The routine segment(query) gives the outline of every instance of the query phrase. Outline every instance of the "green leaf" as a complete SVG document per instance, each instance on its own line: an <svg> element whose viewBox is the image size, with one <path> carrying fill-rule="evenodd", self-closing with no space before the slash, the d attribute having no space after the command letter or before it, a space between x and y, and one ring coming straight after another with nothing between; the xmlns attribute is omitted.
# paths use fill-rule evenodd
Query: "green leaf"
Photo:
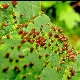
<svg viewBox="0 0 80 80"><path fill-rule="evenodd" d="M43 1L41 2L43 7L48 8L56 4L58 2L56 1ZM48 3L48 4L47 5L47 3Z"/></svg>
<svg viewBox="0 0 80 80"><path fill-rule="evenodd" d="M60 21L64 21L66 25L66 26L68 29L72 29L74 26L76 21L79 22L80 22L80 15L76 12L75 12L71 6L67 3L66 2L62 3L61 2L56 5L58 6L55 6L57 10L56 11L57 16L59 20ZM60 6L60 7L59 8L59 6Z"/></svg>

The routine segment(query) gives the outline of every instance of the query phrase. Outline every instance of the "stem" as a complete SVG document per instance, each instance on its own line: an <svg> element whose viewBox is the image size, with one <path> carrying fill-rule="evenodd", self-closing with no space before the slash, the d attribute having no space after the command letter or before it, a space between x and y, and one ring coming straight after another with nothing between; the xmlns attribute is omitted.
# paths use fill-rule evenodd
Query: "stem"
<svg viewBox="0 0 80 80"><path fill-rule="evenodd" d="M80 6L80 1L75 4L71 6L74 8L78 6Z"/></svg>

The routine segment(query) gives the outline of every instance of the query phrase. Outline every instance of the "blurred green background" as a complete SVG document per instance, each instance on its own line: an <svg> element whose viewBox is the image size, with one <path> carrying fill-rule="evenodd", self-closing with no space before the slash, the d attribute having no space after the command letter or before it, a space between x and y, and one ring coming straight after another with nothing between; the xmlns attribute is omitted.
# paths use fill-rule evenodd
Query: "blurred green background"
<svg viewBox="0 0 80 80"><path fill-rule="evenodd" d="M68 37L70 42L75 48L76 49L80 52L80 1L73 1L75 2L71 1L41 1L41 8L43 12L49 16L54 26L55 23L56 27L62 27L63 31L67 37Z"/></svg>

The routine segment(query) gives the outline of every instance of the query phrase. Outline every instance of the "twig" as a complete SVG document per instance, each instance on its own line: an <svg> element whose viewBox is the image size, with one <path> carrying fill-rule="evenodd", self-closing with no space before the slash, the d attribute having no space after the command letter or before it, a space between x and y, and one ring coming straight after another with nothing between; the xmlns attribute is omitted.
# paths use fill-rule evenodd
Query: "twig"
<svg viewBox="0 0 80 80"><path fill-rule="evenodd" d="M74 8L78 6L80 6L80 1L75 4L71 6Z"/></svg>

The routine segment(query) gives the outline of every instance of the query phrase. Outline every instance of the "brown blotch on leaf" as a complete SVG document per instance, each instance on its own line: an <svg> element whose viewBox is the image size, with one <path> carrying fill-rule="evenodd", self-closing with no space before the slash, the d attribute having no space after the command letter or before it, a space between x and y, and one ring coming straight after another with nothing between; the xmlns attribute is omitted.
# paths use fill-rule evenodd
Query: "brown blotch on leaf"
<svg viewBox="0 0 80 80"><path fill-rule="evenodd" d="M8 24L4 22L3 24L2 22L2 26L3 26L7 27L8 25Z"/></svg>
<svg viewBox="0 0 80 80"><path fill-rule="evenodd" d="M0 39L2 39L2 36L0 36Z"/></svg>
<svg viewBox="0 0 80 80"><path fill-rule="evenodd" d="M55 34L54 36L55 38L59 38L59 34Z"/></svg>
<svg viewBox="0 0 80 80"><path fill-rule="evenodd" d="M37 79L40 80L40 76L37 76Z"/></svg>
<svg viewBox="0 0 80 80"><path fill-rule="evenodd" d="M39 59L43 58L42 57L42 55L39 55Z"/></svg>
<svg viewBox="0 0 80 80"><path fill-rule="evenodd" d="M10 35L8 34L6 35L7 39L10 39Z"/></svg>
<svg viewBox="0 0 80 80"><path fill-rule="evenodd" d="M51 29L55 31L58 29L54 26L52 26Z"/></svg>
<svg viewBox="0 0 80 80"><path fill-rule="evenodd" d="M3 9L7 9L9 7L9 3L6 3L2 5Z"/></svg>
<svg viewBox="0 0 80 80"><path fill-rule="evenodd" d="M19 74L21 71L18 66L15 66L14 68L15 72L16 70Z"/></svg>
<svg viewBox="0 0 80 80"><path fill-rule="evenodd" d="M21 34L21 38L23 38L27 33L28 32L24 32Z"/></svg>
<svg viewBox="0 0 80 80"><path fill-rule="evenodd" d="M23 79L27 78L26 74L25 76L24 74Z"/></svg>
<svg viewBox="0 0 80 80"><path fill-rule="evenodd" d="M33 44L35 40L34 39L30 39L30 43Z"/></svg>
<svg viewBox="0 0 80 80"><path fill-rule="evenodd" d="M25 23L24 26L27 27L28 25L28 23Z"/></svg>
<svg viewBox="0 0 80 80"><path fill-rule="evenodd" d="M23 67L24 69L29 65L26 64L25 63Z"/></svg>
<svg viewBox="0 0 80 80"><path fill-rule="evenodd" d="M22 15L24 14L20 14L20 17L24 16Z"/></svg>
<svg viewBox="0 0 80 80"><path fill-rule="evenodd" d="M54 39L51 39L52 44L54 41Z"/></svg>
<svg viewBox="0 0 80 80"><path fill-rule="evenodd" d="M36 49L39 45L39 43L36 43Z"/></svg>
<svg viewBox="0 0 80 80"><path fill-rule="evenodd" d="M46 61L46 64L50 63L48 62L50 61Z"/></svg>
<svg viewBox="0 0 80 80"><path fill-rule="evenodd" d="M14 23L17 23L17 20L14 20Z"/></svg>
<svg viewBox="0 0 80 80"><path fill-rule="evenodd" d="M23 30L21 30L17 33L20 34L24 33L23 32Z"/></svg>
<svg viewBox="0 0 80 80"><path fill-rule="evenodd" d="M14 46L11 46L11 49L14 49Z"/></svg>
<svg viewBox="0 0 80 80"><path fill-rule="evenodd" d="M64 64L64 61L61 61L60 64Z"/></svg>
<svg viewBox="0 0 80 80"><path fill-rule="evenodd" d="M49 26L49 23L47 23L46 26Z"/></svg>
<svg viewBox="0 0 80 80"><path fill-rule="evenodd" d="M16 63L20 62L19 61L19 59L16 59Z"/></svg>
<svg viewBox="0 0 80 80"><path fill-rule="evenodd" d="M44 67L45 67L49 64L47 64L45 62Z"/></svg>
<svg viewBox="0 0 80 80"><path fill-rule="evenodd" d="M50 55L48 54L44 55L47 57Z"/></svg>
<svg viewBox="0 0 80 80"><path fill-rule="evenodd" d="M70 69L71 75L74 76L75 75L75 71L71 65Z"/></svg>
<svg viewBox="0 0 80 80"><path fill-rule="evenodd" d="M35 17L37 16L33 16L33 19L37 18Z"/></svg>
<svg viewBox="0 0 80 80"><path fill-rule="evenodd" d="M52 37L52 32L49 32L48 35L50 37Z"/></svg>
<svg viewBox="0 0 80 80"><path fill-rule="evenodd" d="M63 31L61 27L59 29L58 27L58 32L61 33Z"/></svg>
<svg viewBox="0 0 80 80"><path fill-rule="evenodd" d="M24 58L24 55L20 54L19 57L20 58Z"/></svg>
<svg viewBox="0 0 80 80"><path fill-rule="evenodd" d="M11 58L8 60L11 62L14 60Z"/></svg>
<svg viewBox="0 0 80 80"><path fill-rule="evenodd" d="M14 20L16 17L16 13L14 12L12 13Z"/></svg>
<svg viewBox="0 0 80 80"><path fill-rule="evenodd" d="M72 49L68 49L70 50L67 50L67 54L68 53L72 52Z"/></svg>
<svg viewBox="0 0 80 80"><path fill-rule="evenodd" d="M24 39L20 42L23 44L28 40Z"/></svg>
<svg viewBox="0 0 80 80"><path fill-rule="evenodd" d="M4 41L1 41L1 44L4 44Z"/></svg>
<svg viewBox="0 0 80 80"><path fill-rule="evenodd" d="M51 43L48 43L48 46L51 46Z"/></svg>
<svg viewBox="0 0 80 80"><path fill-rule="evenodd" d="M57 71L61 70L61 67L59 67L58 66Z"/></svg>
<svg viewBox="0 0 80 80"><path fill-rule="evenodd" d="M67 79L71 79L71 78L70 74L68 77L67 75Z"/></svg>
<svg viewBox="0 0 80 80"><path fill-rule="evenodd" d="M21 45L18 45L18 49L22 48L21 47Z"/></svg>
<svg viewBox="0 0 80 80"><path fill-rule="evenodd" d="M52 68L55 66L51 65Z"/></svg>
<svg viewBox="0 0 80 80"><path fill-rule="evenodd" d="M12 1L13 6L16 6L18 3L18 1Z"/></svg>
<svg viewBox="0 0 80 80"><path fill-rule="evenodd" d="M46 47L48 46L44 46L44 49L48 48Z"/></svg>
<svg viewBox="0 0 80 80"><path fill-rule="evenodd" d="M30 64L30 67L34 66L34 63L32 62L30 62L29 66Z"/></svg>
<svg viewBox="0 0 80 80"><path fill-rule="evenodd" d="M6 72L9 68L9 66L8 66L4 68L3 67L3 72Z"/></svg>
<svg viewBox="0 0 80 80"><path fill-rule="evenodd" d="M7 59L10 55L10 52L7 52L5 56Z"/></svg>
<svg viewBox="0 0 80 80"><path fill-rule="evenodd" d="M32 46L30 49L30 51L31 53L34 49Z"/></svg>

